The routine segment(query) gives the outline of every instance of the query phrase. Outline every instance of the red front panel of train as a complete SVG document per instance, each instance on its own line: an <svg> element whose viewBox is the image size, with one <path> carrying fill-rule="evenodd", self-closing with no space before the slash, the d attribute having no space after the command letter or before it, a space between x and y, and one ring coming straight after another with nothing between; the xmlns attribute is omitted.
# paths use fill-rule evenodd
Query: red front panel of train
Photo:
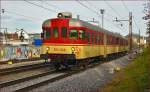
<svg viewBox="0 0 150 92"><path fill-rule="evenodd" d="M48 27L46 31L49 31L51 35L48 39L44 39L43 42L44 43L52 43L67 44L87 44L87 40L85 38L84 40L79 38L79 35L77 39L71 39L69 35L70 35L70 30L79 30L81 29L86 31L88 30L83 27L76 27L74 26L70 27L69 24L69 19L61 19L57 18L55 19L51 19L51 23L49 29ZM65 29L67 30L66 33L65 33L61 30ZM65 37L62 36L64 35Z"/></svg>
<svg viewBox="0 0 150 92"><path fill-rule="evenodd" d="M69 19L52 19L51 21L50 28L46 31L49 31L51 35L48 39L44 39L44 41L42 42L47 43L65 43L65 41L68 40L62 37L62 30L61 32L62 28L66 28L64 29L68 30L68 23ZM66 33L66 38L67 38L68 34L67 36L68 33Z"/></svg>

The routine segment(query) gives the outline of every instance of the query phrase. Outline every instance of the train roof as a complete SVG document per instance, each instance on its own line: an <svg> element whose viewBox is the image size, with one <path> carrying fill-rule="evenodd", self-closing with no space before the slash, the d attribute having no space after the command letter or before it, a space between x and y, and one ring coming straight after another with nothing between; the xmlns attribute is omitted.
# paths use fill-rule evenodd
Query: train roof
<svg viewBox="0 0 150 92"><path fill-rule="evenodd" d="M106 34L112 35L116 37L124 37L118 33L111 32L96 25L94 25L85 21L73 18L72 17L69 21L69 25L72 26L82 27L83 26L88 28L94 30L101 32L108 33Z"/></svg>
<svg viewBox="0 0 150 92"><path fill-rule="evenodd" d="M100 27L96 25L94 25L85 21L73 18L55 18L51 19L48 19L44 21L42 25L44 25L46 27L50 27L51 20L56 19L69 19L69 26L83 27L90 28L88 29L95 30L101 32L103 32L107 34L112 35L116 37L118 37L125 38L123 36L118 33L111 32L105 29L103 29Z"/></svg>

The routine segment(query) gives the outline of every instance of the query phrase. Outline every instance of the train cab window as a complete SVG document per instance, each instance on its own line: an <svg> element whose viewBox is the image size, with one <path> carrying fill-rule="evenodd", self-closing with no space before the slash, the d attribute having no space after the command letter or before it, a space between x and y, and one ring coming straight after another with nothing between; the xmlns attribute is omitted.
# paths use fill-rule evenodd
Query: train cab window
<svg viewBox="0 0 150 92"><path fill-rule="evenodd" d="M59 28L55 27L53 29L53 36L54 38L58 38L58 29Z"/></svg>
<svg viewBox="0 0 150 92"><path fill-rule="evenodd" d="M67 28L66 27L62 27L61 30L61 34L62 38L66 38L67 36Z"/></svg>
<svg viewBox="0 0 150 92"><path fill-rule="evenodd" d="M72 39L77 39L78 37L78 31L74 29L72 29L71 31L70 29L69 38Z"/></svg>
<svg viewBox="0 0 150 92"><path fill-rule="evenodd" d="M43 30L44 38L45 40L46 38L46 30Z"/></svg>
<svg viewBox="0 0 150 92"><path fill-rule="evenodd" d="M51 36L50 32L51 31L46 31L46 39L50 38L50 34Z"/></svg>
<svg viewBox="0 0 150 92"><path fill-rule="evenodd" d="M83 30L79 30L79 38L81 39L85 39L85 31Z"/></svg>
<svg viewBox="0 0 150 92"><path fill-rule="evenodd" d="M46 39L50 38L51 34L50 31L48 31L44 30L44 38Z"/></svg>

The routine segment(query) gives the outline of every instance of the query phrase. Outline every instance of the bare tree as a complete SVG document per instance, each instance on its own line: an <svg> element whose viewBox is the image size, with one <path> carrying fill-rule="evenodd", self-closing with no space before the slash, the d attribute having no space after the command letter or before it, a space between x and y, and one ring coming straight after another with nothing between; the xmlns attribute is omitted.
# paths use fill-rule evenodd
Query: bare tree
<svg viewBox="0 0 150 92"><path fill-rule="evenodd" d="M147 24L146 22L147 26L147 34L149 35L147 40L150 47L150 0L149 2L148 0L144 6L144 14L145 14L143 18L143 19L147 21Z"/></svg>

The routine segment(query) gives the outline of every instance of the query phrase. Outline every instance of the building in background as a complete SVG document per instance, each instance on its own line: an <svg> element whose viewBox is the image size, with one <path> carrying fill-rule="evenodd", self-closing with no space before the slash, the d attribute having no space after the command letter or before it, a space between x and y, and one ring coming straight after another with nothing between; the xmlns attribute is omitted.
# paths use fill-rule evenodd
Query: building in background
<svg viewBox="0 0 150 92"><path fill-rule="evenodd" d="M3 41L3 35L1 31L0 33L0 47L2 45Z"/></svg>
<svg viewBox="0 0 150 92"><path fill-rule="evenodd" d="M0 32L0 45L33 45L35 39L41 39L41 37L40 33L36 33L28 34L24 32L25 33L22 33L24 38L22 42L20 38L21 34L20 36L21 32L9 33L11 32L7 33L9 32L5 33Z"/></svg>
<svg viewBox="0 0 150 92"><path fill-rule="evenodd" d="M4 33L0 32L0 61L6 61L12 59L24 59L35 58L39 58L40 56L40 45L36 46L38 45L34 45L34 41L35 39L39 39L41 38L40 33L31 34L23 33L24 39L25 40L21 41L20 36L20 32L10 33Z"/></svg>
<svg viewBox="0 0 150 92"><path fill-rule="evenodd" d="M132 41L133 42L132 45L133 45L133 48L139 47L138 46L146 46L147 43L147 37L141 36L139 37L139 35L138 34L132 34ZM125 37L128 39L128 35L126 36ZM139 41L139 38L140 38L140 41ZM139 43L140 42L140 43Z"/></svg>
<svg viewBox="0 0 150 92"><path fill-rule="evenodd" d="M19 45L23 44L24 45L28 45L29 43L29 39L27 39L25 38L23 42L21 41L18 34L16 33L2 33L3 36L1 40L3 46L4 45Z"/></svg>

